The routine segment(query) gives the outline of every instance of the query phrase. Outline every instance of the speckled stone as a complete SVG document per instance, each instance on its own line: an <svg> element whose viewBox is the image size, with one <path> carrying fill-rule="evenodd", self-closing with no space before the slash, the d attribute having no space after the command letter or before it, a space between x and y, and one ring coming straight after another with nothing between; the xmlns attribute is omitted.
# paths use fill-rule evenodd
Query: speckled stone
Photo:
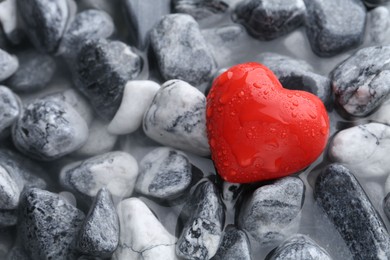
<svg viewBox="0 0 390 260"><path fill-rule="evenodd" d="M202 93L194 87L183 81L179 80L172 80L164 83L160 90L156 94L150 106L144 116L143 123L143 128L146 135L152 139L162 144L183 150L192 152L202 156L210 154L206 131L206 117L205 113L206 105L206 99L203 93ZM177 104L181 104L179 107Z"/></svg>
<svg viewBox="0 0 390 260"><path fill-rule="evenodd" d="M295 233L299 226L300 214L304 199L305 190L305 186L301 179L294 177L285 177L272 184L262 186L256 190L241 208L238 220L239 227L246 231L263 245L269 245L274 244L283 240L291 233Z"/></svg>
<svg viewBox="0 0 390 260"><path fill-rule="evenodd" d="M43 52L52 53L56 52L61 39L63 35L72 12L68 0L59 0L55 1L47 0L17 0L17 5L18 11L24 23L25 31L29 37L30 41L34 44L35 48Z"/></svg>
<svg viewBox="0 0 390 260"><path fill-rule="evenodd" d="M331 73L331 77L336 100L346 112L353 116L366 116L375 110L382 102L386 100L390 92L390 73L387 65L390 60L390 46L376 46L362 49L358 51L335 68Z"/></svg>
<svg viewBox="0 0 390 260"><path fill-rule="evenodd" d="M228 10L229 6L228 1L214 0L173 0L174 11L180 13L186 13L192 16L197 20L201 20L207 18L216 14L220 14L224 13Z"/></svg>
<svg viewBox="0 0 390 260"><path fill-rule="evenodd" d="M185 205L180 216L180 220L183 224L183 228L180 233L176 247L176 254L180 257L187 259L194 259L198 260L203 259L209 259L215 255L218 249L222 236L222 230L224 225L225 217L224 211L225 209L218 190L214 184L210 181L204 181L198 185L188 201Z"/></svg>
<svg viewBox="0 0 390 260"><path fill-rule="evenodd" d="M17 119L20 113L21 107L21 102L18 96L12 92L9 88L0 85L0 133L4 130L12 125Z"/></svg>
<svg viewBox="0 0 390 260"><path fill-rule="evenodd" d="M59 195L43 190L34 188L25 191L22 196L19 212L19 219L18 232L22 245L32 260L49 259L74 259L73 244L84 218L84 214L79 210L64 200Z"/></svg>
<svg viewBox="0 0 390 260"><path fill-rule="evenodd" d="M20 191L18 186L8 173L4 168L0 166L0 209L2 210L6 210L13 209L17 208L19 200Z"/></svg>
<svg viewBox="0 0 390 260"><path fill-rule="evenodd" d="M17 92L31 92L36 91L42 89L48 85L53 76L56 69L56 63L54 59L50 56L46 54L42 54L33 50L24 51L17 54L19 62L19 67L17 71L7 80L7 84L13 90Z"/></svg>
<svg viewBox="0 0 390 260"><path fill-rule="evenodd" d="M310 260L333 260L328 253L314 241L307 236L298 234L289 238L276 248L267 255L266 260L295 260L299 259Z"/></svg>
<svg viewBox="0 0 390 260"><path fill-rule="evenodd" d="M383 209L386 216L390 221L390 192L389 192L384 199L383 205Z"/></svg>
<svg viewBox="0 0 390 260"><path fill-rule="evenodd" d="M77 244L79 251L87 255L95 256L105 258L110 257L118 246L119 236L119 219L109 191L105 188L102 188L97 194L81 229L78 237Z"/></svg>
<svg viewBox="0 0 390 260"><path fill-rule="evenodd" d="M350 170L341 164L331 164L324 169L317 178L314 190L314 196L317 203L321 207L340 234L353 255L354 259L390 259L390 238L385 225L362 188Z"/></svg>
<svg viewBox="0 0 390 260"><path fill-rule="evenodd" d="M16 72L19 66L19 64L18 60L16 56L10 54L4 50L0 49L0 81L2 81L6 79Z"/></svg>
<svg viewBox="0 0 390 260"><path fill-rule="evenodd" d="M196 86L209 81L212 78L216 65L210 49L209 48L199 29L199 26L192 16L185 14L171 14L163 17L161 20L150 33L151 45L155 53L160 71L165 80L176 79L184 80Z"/></svg>
<svg viewBox="0 0 390 260"><path fill-rule="evenodd" d="M313 52L320 56L332 56L358 46L363 41L366 16L366 8L361 0L329 0L325 1L321 0L305 0L307 10L306 23L306 33L310 43Z"/></svg>
<svg viewBox="0 0 390 260"><path fill-rule="evenodd" d="M228 225L225 229L223 237L221 243L217 252L215 256L210 259L215 260L251 260L250 244L246 235L243 231L238 229L233 225Z"/></svg>
<svg viewBox="0 0 390 260"><path fill-rule="evenodd" d="M167 200L176 198L184 194L190 187L192 179L191 164L186 154L180 151L165 147L155 149L149 153L141 160L139 173L135 187L136 191L144 195L158 199Z"/></svg>
<svg viewBox="0 0 390 260"><path fill-rule="evenodd" d="M303 0L293 0L289 1L279 0L248 0L239 2L235 9L235 13L237 21L243 24L247 28L248 32L256 38L263 40L271 40L286 34L297 28L303 24L306 10L305 5Z"/></svg>
<svg viewBox="0 0 390 260"><path fill-rule="evenodd" d="M275 53L262 53L259 57L259 61L270 69L278 78L284 88L295 90L303 90L312 93L321 99L325 105L330 105L331 101L331 82L329 78L315 73L313 68L306 61L294 59L293 58Z"/></svg>
<svg viewBox="0 0 390 260"><path fill-rule="evenodd" d="M140 56L134 52L130 46L118 41L111 41L103 39L86 41L82 46L77 59L76 72L76 76L77 80L76 84L78 88L86 97L90 101L92 106L99 116L107 120L111 120L119 108L122 98L125 85L128 81L137 77L141 70L142 66L142 60Z"/></svg>
<svg viewBox="0 0 390 260"><path fill-rule="evenodd" d="M68 104L62 101L42 98L35 100L31 103L26 105L22 115L18 120L15 125L12 132L12 136L15 146L23 153L33 158L40 160L53 160L75 151L79 148L86 142L88 135L88 127L84 119Z"/></svg>

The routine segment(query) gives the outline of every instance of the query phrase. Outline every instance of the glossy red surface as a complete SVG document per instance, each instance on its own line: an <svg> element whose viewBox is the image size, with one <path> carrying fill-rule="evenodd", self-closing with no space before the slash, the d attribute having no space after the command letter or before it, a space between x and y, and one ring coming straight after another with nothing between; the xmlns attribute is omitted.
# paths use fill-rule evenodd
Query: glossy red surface
<svg viewBox="0 0 390 260"><path fill-rule="evenodd" d="M329 120L327 112L321 100L309 92L284 89L274 74L266 67L257 63L245 63L233 67L219 76L215 81L207 97L207 131L212 154L212 158L218 172L225 181L239 183L245 183L272 179L289 175L300 171L315 161L325 148L329 134Z"/></svg>

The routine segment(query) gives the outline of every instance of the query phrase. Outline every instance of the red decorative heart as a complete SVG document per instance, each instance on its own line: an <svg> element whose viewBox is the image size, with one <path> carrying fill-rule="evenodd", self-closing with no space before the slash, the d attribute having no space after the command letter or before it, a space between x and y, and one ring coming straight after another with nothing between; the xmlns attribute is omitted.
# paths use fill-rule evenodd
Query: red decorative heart
<svg viewBox="0 0 390 260"><path fill-rule="evenodd" d="M274 74L266 67L257 63L247 63L234 66L222 74L215 80L207 98L207 131L213 160L218 172L225 181L237 183L244 183L267 180L286 176L300 171L315 161L325 148L329 134L329 120L326 109L319 98L309 92L284 89Z"/></svg>

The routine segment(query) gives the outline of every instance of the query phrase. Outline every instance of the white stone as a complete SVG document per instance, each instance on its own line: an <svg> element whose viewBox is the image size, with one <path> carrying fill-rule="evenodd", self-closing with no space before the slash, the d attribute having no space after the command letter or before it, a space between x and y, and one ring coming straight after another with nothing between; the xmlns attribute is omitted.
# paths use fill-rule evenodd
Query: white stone
<svg viewBox="0 0 390 260"><path fill-rule="evenodd" d="M19 189L17 184L12 179L9 175L6 169L4 169L1 165L0 167L0 209L13 209L17 208L19 200L20 192L21 192Z"/></svg>
<svg viewBox="0 0 390 260"><path fill-rule="evenodd" d="M7 0L0 2L0 22L4 31L8 38L17 28L18 26L18 18L17 11L16 0Z"/></svg>
<svg viewBox="0 0 390 260"><path fill-rule="evenodd" d="M81 162L78 162L67 165L61 170L60 177L61 185L69 189L77 191L79 193L92 197L96 195L101 188L106 187L112 194L114 196L122 198L130 196L132 194L138 173L138 166L137 162L130 154L119 151L115 151L93 157Z"/></svg>
<svg viewBox="0 0 390 260"><path fill-rule="evenodd" d="M129 198L119 203L117 210L120 222L120 234L119 245L112 259L119 260L176 260L175 248L176 238L169 233L145 204L139 198Z"/></svg>
<svg viewBox="0 0 390 260"><path fill-rule="evenodd" d="M6 79L16 72L15 71L19 68L19 62L16 56L12 55L1 49L0 50L0 82Z"/></svg>
<svg viewBox="0 0 390 260"><path fill-rule="evenodd" d="M388 160L388 156L390 148L390 127L383 124L375 123L370 123L368 124L360 125L343 130L336 134L330 145L330 149L329 152L332 159L333 160L344 164L359 176L368 178L373 177L383 177L388 175L390 171L390 160Z"/></svg>
<svg viewBox="0 0 390 260"><path fill-rule="evenodd" d="M143 128L146 135L152 139L162 144L197 154L202 156L206 156L210 154L206 130L206 117L205 113L206 105L206 98L199 90L184 81L178 80L171 80L164 83L162 87L156 94L150 106L144 116L143 121Z"/></svg>
<svg viewBox="0 0 390 260"><path fill-rule="evenodd" d="M75 155L83 156L88 157L97 155L108 152L112 150L117 140L117 136L112 134L107 131L107 126L104 122L99 119L94 119L89 127L89 135L87 141L80 149L75 152Z"/></svg>
<svg viewBox="0 0 390 260"><path fill-rule="evenodd" d="M131 133L138 129L141 125L143 116L150 105L156 93L160 89L160 85L152 81L146 80L141 80L139 81L129 81L125 86L122 101L120 106L114 117L110 123L108 127L108 131L113 134L122 135Z"/></svg>

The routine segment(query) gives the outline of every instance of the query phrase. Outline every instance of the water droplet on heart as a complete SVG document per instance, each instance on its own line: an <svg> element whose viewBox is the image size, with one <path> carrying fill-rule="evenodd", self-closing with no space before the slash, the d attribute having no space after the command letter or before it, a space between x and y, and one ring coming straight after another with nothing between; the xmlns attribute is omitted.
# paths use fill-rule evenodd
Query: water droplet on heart
<svg viewBox="0 0 390 260"><path fill-rule="evenodd" d="M297 100L293 100L292 103L294 106L299 106L299 102Z"/></svg>
<svg viewBox="0 0 390 260"><path fill-rule="evenodd" d="M210 98L214 98L215 97L215 93L213 92L211 92L209 96Z"/></svg>
<svg viewBox="0 0 390 260"><path fill-rule="evenodd" d="M265 95L268 95L269 94L269 90L267 89L263 91L264 96Z"/></svg>
<svg viewBox="0 0 390 260"><path fill-rule="evenodd" d="M234 170L231 170L230 173L231 176L233 176L237 174L238 173Z"/></svg>
<svg viewBox="0 0 390 260"><path fill-rule="evenodd" d="M268 143L267 144L268 148L272 150L274 150L278 148L279 147L279 143L276 141L272 141Z"/></svg>
<svg viewBox="0 0 390 260"><path fill-rule="evenodd" d="M327 128L322 128L320 131L320 132L324 137L327 133Z"/></svg>
<svg viewBox="0 0 390 260"><path fill-rule="evenodd" d="M282 132L281 134L281 138L284 139L287 137L287 133L286 132Z"/></svg>
<svg viewBox="0 0 390 260"><path fill-rule="evenodd" d="M315 130L313 129L311 129L311 135L312 137L316 137L316 135L317 135Z"/></svg>
<svg viewBox="0 0 390 260"><path fill-rule="evenodd" d="M317 116L313 111L309 111L308 113L309 115L312 119L316 119L317 117Z"/></svg>
<svg viewBox="0 0 390 260"><path fill-rule="evenodd" d="M252 132L249 132L245 135L250 139L254 138L253 137L253 136Z"/></svg>
<svg viewBox="0 0 390 260"><path fill-rule="evenodd" d="M233 76L233 72L229 71L227 74L228 79L230 80Z"/></svg>
<svg viewBox="0 0 390 260"><path fill-rule="evenodd" d="M254 83L253 86L256 88L262 88L262 85L258 83Z"/></svg>
<svg viewBox="0 0 390 260"><path fill-rule="evenodd" d="M292 98L294 96L291 94L287 94L288 99L289 98Z"/></svg>
<svg viewBox="0 0 390 260"><path fill-rule="evenodd" d="M301 94L297 92L293 93L296 95L294 96L300 97L301 95Z"/></svg>
<svg viewBox="0 0 390 260"><path fill-rule="evenodd" d="M232 116L236 116L236 112L234 111L233 111L229 114Z"/></svg>
<svg viewBox="0 0 390 260"><path fill-rule="evenodd" d="M223 164L225 167L229 166L229 163L226 161L224 161Z"/></svg>
<svg viewBox="0 0 390 260"><path fill-rule="evenodd" d="M210 145L213 149L215 147L216 143L216 142L214 138L211 138L210 141Z"/></svg>
<svg viewBox="0 0 390 260"><path fill-rule="evenodd" d="M229 96L228 95L224 95L220 97L219 102L222 104L226 104L229 100Z"/></svg>
<svg viewBox="0 0 390 260"><path fill-rule="evenodd" d="M276 129L271 127L270 129L269 129L271 133L275 133L276 131Z"/></svg>
<svg viewBox="0 0 390 260"><path fill-rule="evenodd" d="M291 114L292 117L295 118L297 117L297 112L295 111L294 110Z"/></svg>
<svg viewBox="0 0 390 260"><path fill-rule="evenodd" d="M222 107L218 107L217 110L218 112L222 112L223 108L222 110Z"/></svg>
<svg viewBox="0 0 390 260"><path fill-rule="evenodd" d="M206 113L207 117L211 117L212 115L213 110L211 106L207 107Z"/></svg>
<svg viewBox="0 0 390 260"><path fill-rule="evenodd" d="M223 156L222 155L222 154L219 150L217 153L218 158L219 157Z"/></svg>
<svg viewBox="0 0 390 260"><path fill-rule="evenodd" d="M240 98L245 96L245 95L244 91L240 91L238 94L238 98L239 96Z"/></svg>

